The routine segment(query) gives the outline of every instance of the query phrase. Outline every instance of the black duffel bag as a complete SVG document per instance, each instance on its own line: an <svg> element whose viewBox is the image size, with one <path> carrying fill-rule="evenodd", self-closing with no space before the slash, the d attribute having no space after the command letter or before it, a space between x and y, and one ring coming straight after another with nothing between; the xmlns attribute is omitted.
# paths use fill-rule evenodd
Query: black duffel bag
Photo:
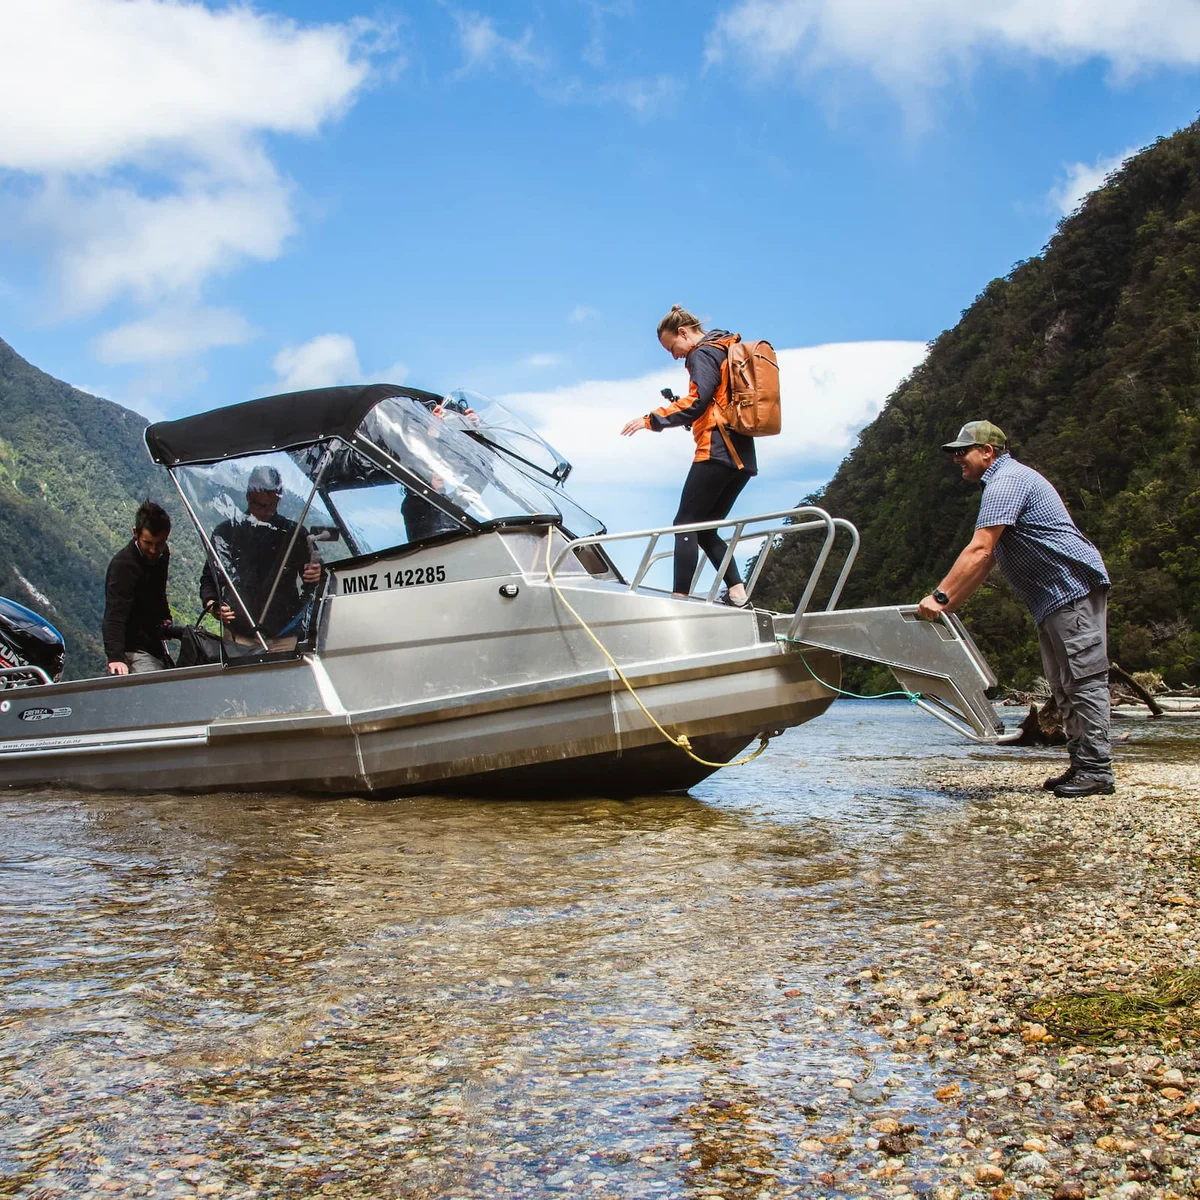
<svg viewBox="0 0 1200 1200"><path fill-rule="evenodd" d="M170 627L167 636L174 639L178 639L180 644L178 653L175 657L175 665L180 668L222 662L221 638L199 627L202 616L194 626L176 624Z"/></svg>

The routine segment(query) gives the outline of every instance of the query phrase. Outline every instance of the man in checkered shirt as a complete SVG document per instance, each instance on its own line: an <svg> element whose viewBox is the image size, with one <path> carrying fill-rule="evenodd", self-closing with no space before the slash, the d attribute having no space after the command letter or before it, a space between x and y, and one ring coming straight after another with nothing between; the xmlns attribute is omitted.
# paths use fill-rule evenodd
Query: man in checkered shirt
<svg viewBox="0 0 1200 1200"><path fill-rule="evenodd" d="M985 485L974 536L938 587L918 604L919 615L930 620L960 607L986 579L994 560L1029 609L1037 626L1044 671L1063 718L1071 761L1066 773L1048 778L1043 786L1062 798L1114 793L1109 734L1109 705L1106 612L1109 578L1097 548L1078 531L1057 491L1042 475L1010 457L1004 432L987 420L964 424L956 439L942 447L960 464L963 479Z"/></svg>

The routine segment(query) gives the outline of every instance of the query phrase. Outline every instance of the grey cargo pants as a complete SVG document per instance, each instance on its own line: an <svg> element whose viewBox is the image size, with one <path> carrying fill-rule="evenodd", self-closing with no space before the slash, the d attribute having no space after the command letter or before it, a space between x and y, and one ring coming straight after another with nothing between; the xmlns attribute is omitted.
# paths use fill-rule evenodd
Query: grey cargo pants
<svg viewBox="0 0 1200 1200"><path fill-rule="evenodd" d="M1047 616L1038 627L1039 644L1046 677L1063 718L1071 761L1081 775L1112 782L1112 767L1109 734L1110 708L1106 630L1107 588L1099 588Z"/></svg>

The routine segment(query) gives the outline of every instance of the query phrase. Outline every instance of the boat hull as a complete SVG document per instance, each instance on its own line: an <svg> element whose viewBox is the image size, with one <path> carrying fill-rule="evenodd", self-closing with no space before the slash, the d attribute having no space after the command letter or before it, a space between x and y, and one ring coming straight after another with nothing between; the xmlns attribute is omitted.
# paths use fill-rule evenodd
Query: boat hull
<svg viewBox="0 0 1200 1200"><path fill-rule="evenodd" d="M484 690L436 702L340 712L321 700L329 694L327 673L318 657L237 670L240 707L251 708L255 694L290 699L283 712L196 722L185 719L168 725L126 721L126 728L38 736L0 742L0 783L10 787L45 786L136 791L276 791L385 797L434 791L500 795L626 794L687 789L764 735L810 720L826 710L835 693L815 680L811 668L834 687L840 680L839 656L820 651L802 658L777 646L761 645L735 653L629 670L628 676L645 706L669 732L686 734L701 764L665 739L612 671L593 671L560 681ZM139 693L126 704L131 717L201 706L215 683L227 698L229 670L199 668L119 682ZM33 708L86 712L114 690L110 681L97 680L7 694L8 718ZM50 726L67 717L38 721Z"/></svg>

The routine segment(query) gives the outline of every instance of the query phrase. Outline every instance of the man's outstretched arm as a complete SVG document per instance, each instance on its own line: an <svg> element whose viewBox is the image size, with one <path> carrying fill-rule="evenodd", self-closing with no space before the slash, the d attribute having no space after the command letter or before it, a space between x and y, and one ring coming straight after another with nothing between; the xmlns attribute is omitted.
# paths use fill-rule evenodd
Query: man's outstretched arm
<svg viewBox="0 0 1200 1200"><path fill-rule="evenodd" d="M971 541L961 552L950 570L936 590L948 596L948 602L942 605L930 593L918 603L918 616L932 620L944 612L955 612L978 588L988 576L994 561L995 547L1006 526L1000 525L977 529Z"/></svg>

